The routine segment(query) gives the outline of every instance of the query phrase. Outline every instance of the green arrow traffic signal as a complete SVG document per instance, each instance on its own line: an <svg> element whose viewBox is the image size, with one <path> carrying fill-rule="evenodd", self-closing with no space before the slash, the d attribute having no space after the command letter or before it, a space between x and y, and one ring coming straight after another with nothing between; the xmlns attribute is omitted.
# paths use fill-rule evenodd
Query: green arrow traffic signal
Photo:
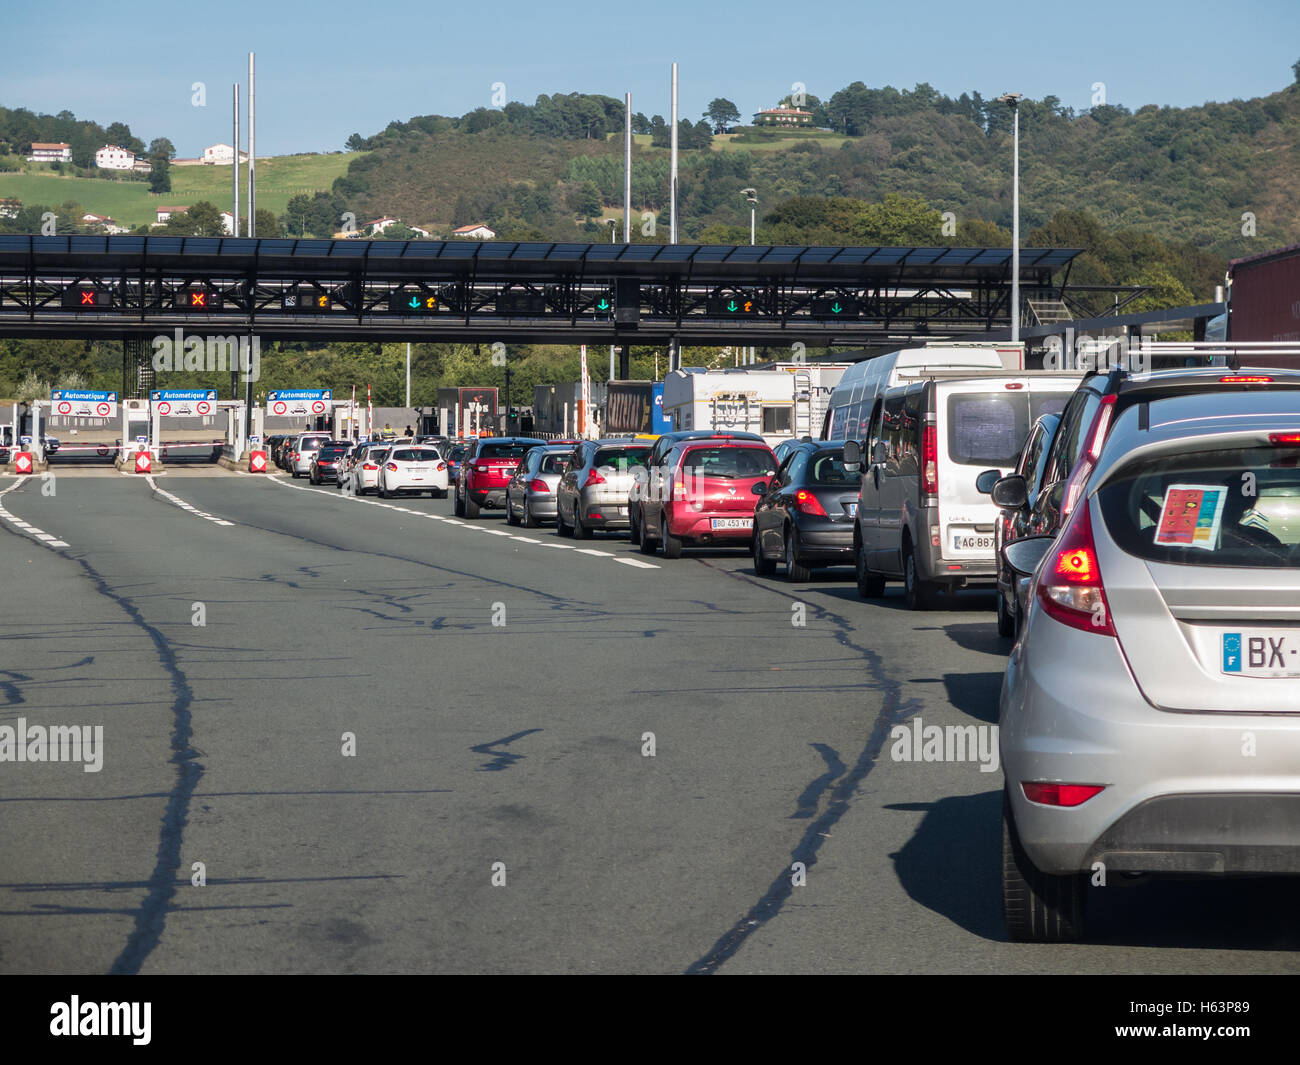
<svg viewBox="0 0 1300 1065"><path fill-rule="evenodd" d="M735 312L738 308L736 303L734 299L731 299L727 305L727 310L731 312Z"/></svg>
<svg viewBox="0 0 1300 1065"><path fill-rule="evenodd" d="M408 306L413 309L418 309L421 305L418 296L413 295L409 301Z"/></svg>
<svg viewBox="0 0 1300 1065"><path fill-rule="evenodd" d="M837 314L841 313L842 308L838 301L836 301L831 308L832 313Z"/></svg>
<svg viewBox="0 0 1300 1065"><path fill-rule="evenodd" d="M601 301L597 305L597 310L604 311L608 309L610 305L606 298L602 297Z"/></svg>

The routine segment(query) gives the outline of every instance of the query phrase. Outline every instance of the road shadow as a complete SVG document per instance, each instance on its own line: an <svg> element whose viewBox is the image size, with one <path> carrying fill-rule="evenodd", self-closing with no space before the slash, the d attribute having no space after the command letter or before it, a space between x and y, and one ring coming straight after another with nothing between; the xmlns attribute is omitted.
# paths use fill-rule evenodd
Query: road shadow
<svg viewBox="0 0 1300 1065"><path fill-rule="evenodd" d="M1162 948L1287 951L1300 950L1300 917L1294 905L1297 878L1239 878L1214 880L1128 879L1111 875L1107 887L1088 887L1085 897L1086 945ZM890 855L900 882L911 899L973 934L989 940L1007 941L1001 913L1001 790L994 789L976 794L948 797L928 804L906 803L884 805L886 811L925 812L915 832L900 850Z"/></svg>
<svg viewBox="0 0 1300 1065"><path fill-rule="evenodd" d="M941 627L952 641L964 649L987 654L1005 660L1014 642L1011 638L998 636L995 620L991 618L986 622L968 622L948 624Z"/></svg>
<svg viewBox="0 0 1300 1065"><path fill-rule="evenodd" d="M946 673L942 677L948 702L959 711L981 721L996 724L999 716L999 701L1004 672L1000 671L961 673Z"/></svg>

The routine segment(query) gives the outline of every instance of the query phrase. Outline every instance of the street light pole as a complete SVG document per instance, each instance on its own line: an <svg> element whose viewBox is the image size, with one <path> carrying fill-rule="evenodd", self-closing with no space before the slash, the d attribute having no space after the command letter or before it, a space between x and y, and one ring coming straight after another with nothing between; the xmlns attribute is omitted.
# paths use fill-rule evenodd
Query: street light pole
<svg viewBox="0 0 1300 1065"><path fill-rule="evenodd" d="M616 352L615 345L611 344L609 351L609 380L614 380L616 372ZM616 243L615 236L617 223L617 219L606 219L611 228L611 244ZM625 212L625 237L627 234L627 216Z"/></svg>
<svg viewBox="0 0 1300 1065"><path fill-rule="evenodd" d="M1017 93L1006 93L996 99L1009 105L1013 114L1013 238L1012 261L1011 326L1011 339L1013 343L1019 342L1020 326L1020 279L1019 262L1020 230L1019 207L1019 159L1018 106L1023 94Z"/></svg>
<svg viewBox="0 0 1300 1065"><path fill-rule="evenodd" d="M756 207L758 203L756 191L754 188L746 188L741 190L751 208L751 246L755 245L756 227L755 221L756 217ZM745 361L748 365L754 362L754 354L752 346L748 351Z"/></svg>

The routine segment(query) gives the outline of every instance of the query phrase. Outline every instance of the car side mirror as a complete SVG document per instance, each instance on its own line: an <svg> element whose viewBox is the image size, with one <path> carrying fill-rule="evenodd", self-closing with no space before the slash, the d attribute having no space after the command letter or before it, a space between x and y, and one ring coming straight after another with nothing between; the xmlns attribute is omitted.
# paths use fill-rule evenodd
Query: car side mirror
<svg viewBox="0 0 1300 1065"><path fill-rule="evenodd" d="M1037 536L1018 539L1005 545L1002 550L1003 559L1017 577L1028 577L1035 572L1055 540L1052 536Z"/></svg>
<svg viewBox="0 0 1300 1065"><path fill-rule="evenodd" d="M843 464L846 469L852 470L856 470L860 468L862 459L862 450L860 444L856 441L851 440L845 443L843 455Z"/></svg>
<svg viewBox="0 0 1300 1065"><path fill-rule="evenodd" d="M994 504L1004 509L1015 510L1023 508L1027 503L1027 486L1023 475L1012 474L997 480L993 485L990 494Z"/></svg>
<svg viewBox="0 0 1300 1065"><path fill-rule="evenodd" d="M768 489L768 482L756 482L751 489L751 493L757 496L765 495Z"/></svg>
<svg viewBox="0 0 1300 1065"><path fill-rule="evenodd" d="M1001 471L997 469L990 469L981 472L977 477L976 482L976 489L982 494L991 494L994 486L1002 476Z"/></svg>
<svg viewBox="0 0 1300 1065"><path fill-rule="evenodd" d="M888 449L886 443L882 441L878 441L875 445L873 450L872 461L873 465L881 465L887 462L888 458Z"/></svg>

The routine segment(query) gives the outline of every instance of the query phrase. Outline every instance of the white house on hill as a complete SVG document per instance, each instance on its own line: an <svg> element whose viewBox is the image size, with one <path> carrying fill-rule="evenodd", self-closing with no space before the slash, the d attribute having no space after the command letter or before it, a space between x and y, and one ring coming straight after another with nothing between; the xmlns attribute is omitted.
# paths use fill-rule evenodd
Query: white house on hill
<svg viewBox="0 0 1300 1065"><path fill-rule="evenodd" d="M135 162L135 154L129 150L113 145L107 145L97 151L95 157L97 167L105 169L126 170L133 169Z"/></svg>
<svg viewBox="0 0 1300 1065"><path fill-rule="evenodd" d="M220 143L204 148L201 162L206 165L232 165L235 157L235 150L233 146L223 143ZM247 152L241 149L239 153L240 163L246 162L248 157Z"/></svg>
<svg viewBox="0 0 1300 1065"><path fill-rule="evenodd" d="M484 224L470 224L454 229L452 235L457 238L465 238L485 240L496 238L496 232Z"/></svg>

